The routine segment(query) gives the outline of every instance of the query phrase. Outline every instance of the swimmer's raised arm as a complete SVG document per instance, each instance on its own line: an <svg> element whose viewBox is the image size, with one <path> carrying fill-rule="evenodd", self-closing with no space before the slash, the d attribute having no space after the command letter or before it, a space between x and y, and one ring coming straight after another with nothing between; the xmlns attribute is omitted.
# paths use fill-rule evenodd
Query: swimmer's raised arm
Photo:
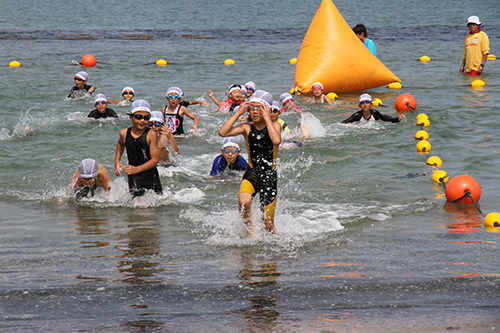
<svg viewBox="0 0 500 333"><path fill-rule="evenodd" d="M217 106L219 106L223 103L217 99L213 94L213 91L208 89L207 94L213 101Z"/></svg>
<svg viewBox="0 0 500 333"><path fill-rule="evenodd" d="M251 104L247 102L243 102L240 106L237 112L236 112L223 124L218 133L221 137L234 136L241 134L247 137L250 127L248 123L244 123L233 126L240 116L245 113L248 109Z"/></svg>
<svg viewBox="0 0 500 333"><path fill-rule="evenodd" d="M267 127L269 136L272 142L275 146L278 146L281 142L281 128L278 122L273 122L270 115L271 113L271 109L268 105L263 105L262 115Z"/></svg>

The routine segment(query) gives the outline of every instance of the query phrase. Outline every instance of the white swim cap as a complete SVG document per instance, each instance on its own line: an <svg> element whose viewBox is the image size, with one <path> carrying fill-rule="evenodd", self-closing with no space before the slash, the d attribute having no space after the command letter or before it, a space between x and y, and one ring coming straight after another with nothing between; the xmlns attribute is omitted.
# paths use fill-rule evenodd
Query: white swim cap
<svg viewBox="0 0 500 333"><path fill-rule="evenodd" d="M273 100L272 96L269 92L261 90L256 90L249 99L249 103L256 102L261 103L266 105L269 107L271 107Z"/></svg>
<svg viewBox="0 0 500 333"><path fill-rule="evenodd" d="M365 94L360 95L359 99L359 103L361 103L363 101L367 101L372 102L372 97L368 94L365 93Z"/></svg>
<svg viewBox="0 0 500 333"><path fill-rule="evenodd" d="M99 171L98 168L98 163L93 159L85 159L80 163L79 168L80 178L93 178L97 176Z"/></svg>
<svg viewBox="0 0 500 333"><path fill-rule="evenodd" d="M251 86L255 92L256 88L256 84L254 82L250 81L246 83L245 86Z"/></svg>
<svg viewBox="0 0 500 333"><path fill-rule="evenodd" d="M229 94L233 92L233 91L237 89L241 90L242 88L242 86L238 84L233 84L229 86L228 91Z"/></svg>
<svg viewBox="0 0 500 333"><path fill-rule="evenodd" d="M288 93L284 93L280 95L280 100L282 104L287 101L291 99L293 102L293 97Z"/></svg>
<svg viewBox="0 0 500 333"><path fill-rule="evenodd" d="M88 74L86 72L82 71L81 71L79 72L78 72L75 76L80 78L84 80L85 81L89 80L88 79Z"/></svg>
<svg viewBox="0 0 500 333"><path fill-rule="evenodd" d="M107 104L107 99L105 95L101 93L102 94L97 94L95 97L95 103L101 101L105 101Z"/></svg>
<svg viewBox="0 0 500 333"><path fill-rule="evenodd" d="M177 93L180 97L184 96L183 91L178 87L172 87L168 88L168 89L166 93L166 97L167 96L172 93Z"/></svg>
<svg viewBox="0 0 500 333"><path fill-rule="evenodd" d="M272 106L272 110L277 109L278 111L281 107L279 103L279 102L273 100Z"/></svg>
<svg viewBox="0 0 500 333"><path fill-rule="evenodd" d="M151 115L151 109L150 105L147 101L143 100L137 100L132 103L131 108L130 114L133 114L138 111L146 111L150 113Z"/></svg>
<svg viewBox="0 0 500 333"><path fill-rule="evenodd" d="M227 147L235 147L239 149L240 149L238 139L235 137L226 137L224 140L222 148L223 149Z"/></svg>
<svg viewBox="0 0 500 333"><path fill-rule="evenodd" d="M324 89L323 85L321 84L323 83L317 82L316 82L312 84L311 87L311 88L315 86L316 85L318 85L322 88L320 89Z"/></svg>
<svg viewBox="0 0 500 333"><path fill-rule="evenodd" d="M482 24L479 19L478 16L470 16L468 19L467 26L470 23L478 25L478 26Z"/></svg>
<svg viewBox="0 0 500 333"><path fill-rule="evenodd" d="M157 111L152 111L150 121L153 122L159 122L164 123L164 117L162 113L163 112Z"/></svg>
<svg viewBox="0 0 500 333"><path fill-rule="evenodd" d="M134 95L135 93L135 92L133 88L128 86L124 88L123 87L122 94L126 91L129 90L131 90Z"/></svg>

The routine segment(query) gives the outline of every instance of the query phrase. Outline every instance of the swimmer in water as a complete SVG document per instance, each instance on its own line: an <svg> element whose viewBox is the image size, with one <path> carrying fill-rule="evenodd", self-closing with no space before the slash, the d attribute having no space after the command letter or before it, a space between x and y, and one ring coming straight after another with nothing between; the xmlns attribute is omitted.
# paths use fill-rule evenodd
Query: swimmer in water
<svg viewBox="0 0 500 333"><path fill-rule="evenodd" d="M164 125L164 118L162 112L158 111L151 111L151 117L148 123L148 127L154 131L157 135L157 142L159 154L159 164L169 164L170 162L169 151L168 146L177 154L179 154L179 150L174 138L168 127Z"/></svg>
<svg viewBox="0 0 500 333"><path fill-rule="evenodd" d="M282 113L289 112L293 112L302 113L302 110L296 105L292 96L288 93L284 93L280 95L280 101L283 107L282 106L281 111Z"/></svg>
<svg viewBox="0 0 500 333"><path fill-rule="evenodd" d="M245 171L248 165L247 161L240 155L241 150L239 146L238 139L235 137L226 137L223 142L221 150L222 154L218 155L215 159L213 163L211 173L210 171L210 176L216 176L226 170L232 170Z"/></svg>
<svg viewBox="0 0 500 333"><path fill-rule="evenodd" d="M397 117L393 117L381 114L380 112L372 108L372 97L368 94L362 94L359 98L359 106L361 110L353 114L348 118L341 122L344 124L351 124L355 122L362 123L374 122L378 120L383 120L383 121L396 123L400 121L406 117L402 114Z"/></svg>
<svg viewBox="0 0 500 333"><path fill-rule="evenodd" d="M324 90L324 89L323 85L319 82L315 82L314 84L313 82L311 89L313 96L312 98L308 99L308 102L313 103L326 103L331 104L333 103L328 96L323 94Z"/></svg>
<svg viewBox="0 0 500 333"><path fill-rule="evenodd" d="M133 127L125 128L120 130L119 139L116 147L115 160L115 175L121 176L120 168L127 174L128 180L129 190L133 198L144 195L147 190L153 190L158 194L162 194L162 187L157 167L159 157L156 133L148 128L147 125L151 117L151 111L150 104L144 100L137 100L132 103L129 115ZM120 160L125 149L127 150L127 158L130 165L123 166Z"/></svg>
<svg viewBox="0 0 500 333"><path fill-rule="evenodd" d="M247 98L250 98L255 91L256 89L256 84L254 82L250 81L246 83L244 87L246 88Z"/></svg>
<svg viewBox="0 0 500 333"><path fill-rule="evenodd" d="M96 86L91 86L86 84L88 79L88 75L85 71L81 71L76 74L74 78L75 82L75 86L73 86L70 92L67 97L68 98L74 98L79 96L83 93L86 93L91 94L96 88Z"/></svg>
<svg viewBox="0 0 500 333"><path fill-rule="evenodd" d="M104 166L98 163L93 159L85 159L81 161L78 169L72 178L71 187L73 190L77 199L94 196L97 189L102 188L106 191L110 190L112 183L108 172Z"/></svg>
<svg viewBox="0 0 500 333"><path fill-rule="evenodd" d="M173 135L177 135L184 134L183 123L184 115L186 115L193 120L192 131L197 134L198 130L197 127L199 120L199 118L189 111L185 106L181 106L180 104L183 93L181 89L177 87L170 87L166 93L166 97L168 101L169 105L163 107L162 113L163 113L165 121L165 125L168 126Z"/></svg>
<svg viewBox="0 0 500 333"><path fill-rule="evenodd" d="M213 96L212 90L209 90L207 93L212 99L219 107L217 112L227 112L231 113L236 106L240 105L243 100L245 96L241 92L242 86L237 84L232 84L227 91L228 99L222 103L218 99Z"/></svg>
<svg viewBox="0 0 500 333"><path fill-rule="evenodd" d="M251 219L251 206L253 198L258 191L260 195L260 208L264 216L264 228L270 233L275 233L274 220L275 208L277 197L277 173L276 162L279 146L281 142L280 125L271 121L271 107L273 100L271 94L265 91L257 90L248 101L241 104L239 109L222 126L219 131L220 136L225 137L243 135L246 141L249 156L247 169L243 177L238 196L239 210L247 229L247 238L253 237L255 229ZM241 115L248 111L253 123L242 123L235 125Z"/></svg>
<svg viewBox="0 0 500 333"><path fill-rule="evenodd" d="M133 97L135 96L135 92L133 88L128 86L124 88L123 87L122 94L123 100L108 100L108 104L109 103L119 104L119 106L130 106L133 102Z"/></svg>
<svg viewBox="0 0 500 333"><path fill-rule="evenodd" d="M97 94L95 98L95 103L96 109L92 110L88 115L87 117L96 119L101 118L114 117L118 117L118 116L115 112L115 111L107 107L107 100L105 95L103 94Z"/></svg>

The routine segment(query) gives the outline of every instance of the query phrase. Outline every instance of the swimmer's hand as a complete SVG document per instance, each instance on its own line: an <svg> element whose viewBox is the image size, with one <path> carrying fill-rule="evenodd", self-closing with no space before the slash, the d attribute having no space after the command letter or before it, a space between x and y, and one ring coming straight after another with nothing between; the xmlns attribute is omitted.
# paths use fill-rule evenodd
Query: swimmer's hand
<svg viewBox="0 0 500 333"><path fill-rule="evenodd" d="M400 121L405 118L406 118L404 114L403 116L402 114L398 116L398 121Z"/></svg>
<svg viewBox="0 0 500 333"><path fill-rule="evenodd" d="M90 93L94 92L97 87L96 86L92 86L88 91Z"/></svg>
<svg viewBox="0 0 500 333"><path fill-rule="evenodd" d="M194 133L198 133L198 129L196 125L195 127L193 124L192 128L192 132Z"/></svg>
<svg viewBox="0 0 500 333"><path fill-rule="evenodd" d="M213 91L212 90L208 90L207 93L207 94L209 97L213 97Z"/></svg>
<svg viewBox="0 0 500 333"><path fill-rule="evenodd" d="M264 120L268 120L272 121L270 116L271 112L271 108L269 106L265 105L263 105L262 108L262 118L263 116Z"/></svg>
<svg viewBox="0 0 500 333"><path fill-rule="evenodd" d="M123 168L123 165L120 163L119 163L115 165L115 173L119 178L121 175L120 168L124 169Z"/></svg>
<svg viewBox="0 0 500 333"><path fill-rule="evenodd" d="M245 112L249 111L250 103L248 102L244 102L240 104L240 107L239 107L237 112L233 114L237 114L238 116L239 117L245 113Z"/></svg>
<svg viewBox="0 0 500 333"><path fill-rule="evenodd" d="M123 171L128 175L132 175L138 173L137 169L139 168L137 166L127 165L122 167Z"/></svg>

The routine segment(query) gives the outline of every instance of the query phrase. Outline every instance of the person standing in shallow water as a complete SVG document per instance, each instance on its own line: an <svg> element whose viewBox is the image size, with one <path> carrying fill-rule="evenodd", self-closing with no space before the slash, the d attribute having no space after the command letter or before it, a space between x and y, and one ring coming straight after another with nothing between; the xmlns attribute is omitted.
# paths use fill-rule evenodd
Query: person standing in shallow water
<svg viewBox="0 0 500 333"><path fill-rule="evenodd" d="M134 198L138 196L143 196L148 189L153 190L158 194L162 194L162 187L157 168L157 164L159 160L159 156L156 133L148 128L147 125L151 117L151 111L149 103L144 100L138 100L132 103L129 115L132 122L132 127L120 130L120 134L116 149L115 158L115 175L121 176L120 168L127 174L129 187L130 192ZM123 166L120 160L125 149L127 150L127 156L129 165Z"/></svg>
<svg viewBox="0 0 500 333"><path fill-rule="evenodd" d="M277 176L276 161L279 146L281 142L280 125L276 122L272 122L270 114L273 101L271 94L261 90L257 90L248 101L241 104L237 112L228 119L219 130L219 135L223 137L243 135L247 143L247 148L249 156L247 169L243 177L238 196L239 210L247 229L247 238L254 237L255 229L251 219L251 205L254 195L259 192L260 208L264 216L264 227L270 234L275 232L274 220L275 208L277 197ZM252 123L241 123L234 126L241 115L248 110Z"/></svg>
<svg viewBox="0 0 500 333"><path fill-rule="evenodd" d="M480 28L481 24L482 24L477 16L469 16L467 26L470 32L465 39L463 59L459 72L463 73L464 71L468 75L480 75L483 73L488 54L489 54L489 38Z"/></svg>

